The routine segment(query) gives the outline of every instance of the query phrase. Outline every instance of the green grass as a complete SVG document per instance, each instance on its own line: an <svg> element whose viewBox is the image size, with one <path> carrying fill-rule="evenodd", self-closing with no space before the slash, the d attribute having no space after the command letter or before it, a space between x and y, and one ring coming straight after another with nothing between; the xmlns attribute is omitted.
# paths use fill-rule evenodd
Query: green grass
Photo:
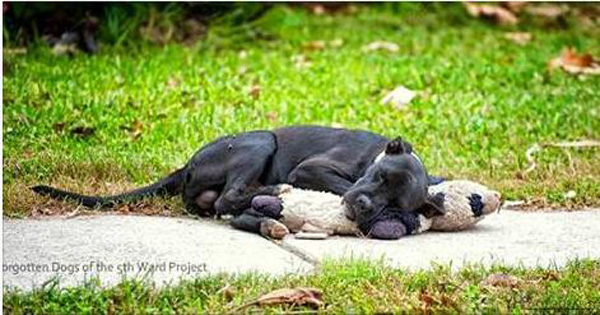
<svg viewBox="0 0 600 315"><path fill-rule="evenodd" d="M467 266L455 271L448 265L434 266L428 271L408 271L386 267L382 263L354 260L349 262L331 261L325 262L317 272L306 275L291 275L272 277L256 274L246 274L235 277L226 275L202 277L161 288L141 281L127 280L114 287L101 289L99 281L91 281L84 285L60 289L57 282L51 282L44 287L28 293L4 288L4 313L17 314L35 314L162 313L197 313L222 314L254 300L261 295L276 289L299 287L313 287L323 291L324 306L317 311L321 313L392 313L497 314L542 312L546 314L591 313L600 311L600 260L573 261L563 268L548 269L540 268L533 269L500 266L484 267L476 265ZM514 286L495 285L485 280L492 274L505 274L515 279ZM274 306L260 309L267 313L280 313L302 310L288 306ZM242 310L249 313L259 311L257 305Z"/></svg>
<svg viewBox="0 0 600 315"><path fill-rule="evenodd" d="M295 124L324 124L367 129L392 137L401 135L414 144L432 174L479 180L499 190L509 199L525 199L545 205L573 207L600 205L600 170L598 149L567 150L546 148L536 156L539 166L525 178L518 175L528 167L524 152L535 143L600 138L600 77L577 77L547 70L547 63L568 45L600 57L600 30L571 23L562 28L532 22L505 29L468 16L460 5L402 5L388 6L361 6L354 15L314 16L299 8L277 7L258 20L241 27L212 26L207 38L193 46L169 45L162 47L144 45L119 48L106 47L99 55L53 56L47 48L31 48L26 55L4 55L5 71L3 79L3 171L4 215L24 216L36 209L51 208L57 204L35 197L26 187L40 182L89 193L111 193L151 182L185 163L198 148L220 135L255 129L266 129ZM400 84L423 93L403 111L379 103L384 94ZM361 47L377 39L398 43L399 53L364 53ZM312 51L302 48L307 41L343 39L343 47ZM522 47L503 38L505 32L518 30L532 33L534 40ZM312 61L312 67L298 70L291 57L302 53ZM95 129L91 136L75 136L70 130L81 125ZM130 128L136 122L142 123L141 136L133 137ZM165 205L176 214L182 208L178 199ZM261 86L258 98L247 93L252 85ZM565 192L575 190L575 198L565 199Z"/></svg>

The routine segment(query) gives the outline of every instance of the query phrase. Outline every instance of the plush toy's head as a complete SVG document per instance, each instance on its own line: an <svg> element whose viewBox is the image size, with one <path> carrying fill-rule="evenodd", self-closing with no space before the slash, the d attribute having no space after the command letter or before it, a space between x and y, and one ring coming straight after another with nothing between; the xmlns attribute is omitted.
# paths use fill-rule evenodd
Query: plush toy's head
<svg viewBox="0 0 600 315"><path fill-rule="evenodd" d="M485 216L498 210L501 205L501 194L498 192L480 184L466 180L451 180L429 187L429 194L437 197L439 201L443 204L442 215L439 215L431 217L431 230L444 231L454 231L463 230L472 226L484 218Z"/></svg>

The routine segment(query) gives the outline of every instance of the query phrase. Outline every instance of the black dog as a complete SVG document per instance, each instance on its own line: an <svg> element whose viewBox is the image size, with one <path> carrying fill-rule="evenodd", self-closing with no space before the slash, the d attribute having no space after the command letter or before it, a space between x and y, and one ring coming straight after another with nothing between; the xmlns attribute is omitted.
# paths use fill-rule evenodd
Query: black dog
<svg viewBox="0 0 600 315"><path fill-rule="evenodd" d="M348 217L352 219L359 213L367 213L387 207L393 207L408 211L416 210L426 202L428 181L433 182L439 179L432 177L428 178L424 165L412 152L411 146L399 138L394 140L366 131L309 126L283 128L272 131L254 131L220 138L200 149L185 166L156 183L127 193L107 197L87 196L64 191L43 185L32 187L35 192L55 198L72 199L87 207L110 207L118 203L131 202L152 195L164 196L182 194L186 211L203 216L229 214L238 215L248 208L253 197L257 195L271 195L277 193L277 184L286 183L306 189L328 191L342 196L349 210Z"/></svg>

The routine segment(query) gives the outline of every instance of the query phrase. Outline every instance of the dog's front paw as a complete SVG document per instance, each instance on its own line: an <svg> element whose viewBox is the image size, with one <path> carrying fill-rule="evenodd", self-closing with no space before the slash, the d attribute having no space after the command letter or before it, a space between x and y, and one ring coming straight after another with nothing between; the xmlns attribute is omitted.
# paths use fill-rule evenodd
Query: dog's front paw
<svg viewBox="0 0 600 315"><path fill-rule="evenodd" d="M260 228L260 234L265 237L268 237L276 239L283 239L286 235L290 233L289 229L285 225L280 222L273 219L269 219L261 223Z"/></svg>

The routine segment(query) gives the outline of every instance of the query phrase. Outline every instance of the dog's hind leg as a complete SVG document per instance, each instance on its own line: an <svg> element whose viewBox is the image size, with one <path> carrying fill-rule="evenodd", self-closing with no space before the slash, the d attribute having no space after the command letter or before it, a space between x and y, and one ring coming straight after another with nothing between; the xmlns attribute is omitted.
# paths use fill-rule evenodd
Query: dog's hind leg
<svg viewBox="0 0 600 315"><path fill-rule="evenodd" d="M223 137L199 150L192 158L188 164L184 180L183 199L186 210L191 213L203 215L221 214L238 214L249 206L251 198L256 194L265 194L274 189L268 187L263 188L260 179L276 148L274 135L268 132L250 132L232 136ZM213 190L219 193L210 211L201 208L198 204L198 197L208 190Z"/></svg>
<svg viewBox="0 0 600 315"><path fill-rule="evenodd" d="M263 132L245 134L232 140L228 147L229 154L226 161L227 165L226 183L220 196L215 203L215 208L217 215L227 214L231 214L235 215L250 207L251 200L254 196L264 194L275 194L279 186L264 186L261 180L269 164L276 149L275 137L271 133Z"/></svg>

